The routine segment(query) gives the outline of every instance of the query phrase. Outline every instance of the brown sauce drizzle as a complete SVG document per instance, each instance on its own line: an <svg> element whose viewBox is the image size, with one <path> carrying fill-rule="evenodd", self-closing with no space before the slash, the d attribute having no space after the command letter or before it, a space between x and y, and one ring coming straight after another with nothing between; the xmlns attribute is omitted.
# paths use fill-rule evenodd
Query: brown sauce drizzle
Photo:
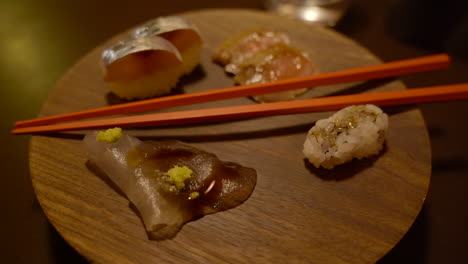
<svg viewBox="0 0 468 264"><path fill-rule="evenodd" d="M218 159L216 155L203 151L178 141L162 141L158 142L146 142L127 154L127 163L133 166L140 166L149 177L157 177L161 184L158 191L165 198L176 206L182 209L188 221L198 219L204 215L214 213L238 206L248 199L254 189L256 182L256 170L231 162L225 162ZM187 166L193 171L191 177L185 181L185 187L175 192L168 189L164 174L175 166ZM198 192L199 196L193 199L190 198L190 194L194 192Z"/></svg>

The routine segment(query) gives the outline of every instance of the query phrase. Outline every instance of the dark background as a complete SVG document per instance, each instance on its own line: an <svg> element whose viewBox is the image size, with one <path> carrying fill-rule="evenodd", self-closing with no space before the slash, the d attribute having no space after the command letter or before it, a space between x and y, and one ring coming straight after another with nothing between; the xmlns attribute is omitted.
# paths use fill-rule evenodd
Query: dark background
<svg viewBox="0 0 468 264"><path fill-rule="evenodd" d="M119 32L154 17L203 8L229 7L262 9L262 2L258 0L237 0L226 1L204 0L193 1L185 0L160 1L86 0L77 1L55 0L0 0L0 85L1 147L2 181L0 192L1 202L0 255L2 263L87 263L56 232L48 222L35 197L28 170L28 148L29 136L13 136L9 134L13 122L34 117L57 79L82 56L94 47ZM434 103L421 106L431 138L433 156L431 184L425 204L414 224L398 245L378 263L468 263L467 197L468 179L467 125L468 102ZM454 60L449 70L427 74L421 74L402 78L408 87L415 87L468 82L468 1L445 0L354 0L349 11L335 29L357 41L385 61L389 61L443 52L449 53Z"/></svg>

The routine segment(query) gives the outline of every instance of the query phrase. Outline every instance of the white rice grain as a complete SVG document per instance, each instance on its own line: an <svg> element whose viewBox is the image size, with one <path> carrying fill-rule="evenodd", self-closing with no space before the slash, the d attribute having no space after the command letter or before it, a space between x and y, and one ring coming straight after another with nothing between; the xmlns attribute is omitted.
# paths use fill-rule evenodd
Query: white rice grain
<svg viewBox="0 0 468 264"><path fill-rule="evenodd" d="M337 112L327 119L323 119L316 122L315 126L310 129L304 143L303 153L308 160L317 168L322 167L327 169L331 169L338 165L349 162L355 158L360 159L372 156L378 154L382 149L388 127L388 116L377 106L368 104L364 105L349 106Z"/></svg>

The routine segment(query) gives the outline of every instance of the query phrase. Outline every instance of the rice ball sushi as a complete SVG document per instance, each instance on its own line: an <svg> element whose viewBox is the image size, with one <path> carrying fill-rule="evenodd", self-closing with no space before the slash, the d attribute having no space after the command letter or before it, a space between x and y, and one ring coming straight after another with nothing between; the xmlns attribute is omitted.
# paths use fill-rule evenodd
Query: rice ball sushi
<svg viewBox="0 0 468 264"><path fill-rule="evenodd" d="M357 105L347 107L337 112L330 117L326 119L319 120L309 131L303 146L303 153L310 163L317 168L322 167L327 169L331 169L338 165L349 162L355 158L361 159L378 154L383 148L384 143L388 127L388 116L378 107L374 105L369 104L365 105Z"/></svg>

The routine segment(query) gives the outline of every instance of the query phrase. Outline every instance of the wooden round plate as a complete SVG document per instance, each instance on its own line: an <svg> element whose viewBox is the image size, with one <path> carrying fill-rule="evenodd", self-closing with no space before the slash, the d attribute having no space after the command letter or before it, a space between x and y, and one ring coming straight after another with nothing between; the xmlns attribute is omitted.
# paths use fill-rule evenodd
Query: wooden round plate
<svg viewBox="0 0 468 264"><path fill-rule="evenodd" d="M167 128L151 128L128 130L131 134L154 140L173 138L178 139L216 154L223 160L236 162L257 169L258 181L252 196L243 204L233 209L204 217L185 225L175 238L163 241L152 241L148 239L141 221L129 205L129 201L86 167L87 158L81 144L81 133L31 137L30 162L32 181L40 203L51 222L65 239L80 253L93 263L256 263L368 263L377 261L397 243L413 223L424 201L430 180L431 158L428 136L420 111L416 108L386 108L390 116L390 127L385 150L375 158L353 162L330 171L312 168L303 158L302 147L307 131L317 120L328 116L332 113L317 113L271 117L206 125L196 125ZM198 25L205 42L201 67L182 80L179 90L186 93L233 86L233 80L223 72L223 68L211 62L212 51L226 38L243 30L263 27L287 32L293 41L293 45L307 50L322 72L327 72L380 63L369 51L350 40L330 30L260 12L244 10L207 10L180 14ZM63 76L51 92L39 115L43 116L104 106L114 101L102 79L100 55L104 48L126 35L123 33L87 54ZM404 85L398 81L387 81L356 83L314 88L299 98L350 93L405 89ZM177 108L182 109L253 103L248 97Z"/></svg>

